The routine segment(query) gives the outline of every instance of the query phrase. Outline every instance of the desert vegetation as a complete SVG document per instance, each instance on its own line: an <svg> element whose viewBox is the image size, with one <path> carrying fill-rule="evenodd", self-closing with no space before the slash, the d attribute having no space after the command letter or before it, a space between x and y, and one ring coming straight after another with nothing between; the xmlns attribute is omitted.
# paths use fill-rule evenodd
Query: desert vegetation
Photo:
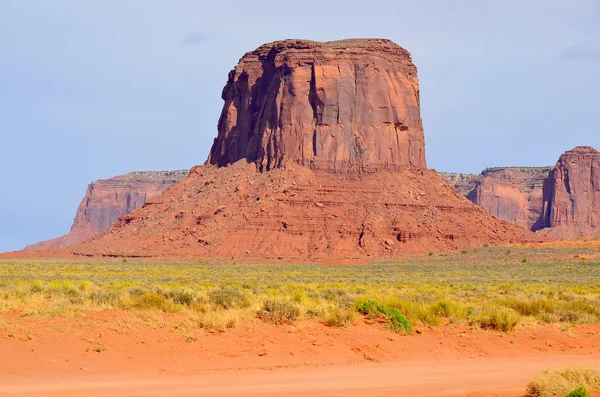
<svg viewBox="0 0 600 397"><path fill-rule="evenodd" d="M176 313L186 320L187 327L223 331L245 321L258 319L280 325L308 318L335 327L347 327L361 317L388 327L391 332L408 333L450 323L464 323L499 332L508 332L519 324L553 323L569 325L600 322L600 269L597 250L588 248L560 249L520 246L508 248L483 247L465 252L412 256L396 262L340 266L305 265L212 264L196 261L182 263L154 260L110 258L96 259L5 259L0 261L0 312L18 313L23 316L77 315L84 312L116 309L135 312Z"/></svg>
<svg viewBox="0 0 600 397"><path fill-rule="evenodd" d="M577 397L590 397L590 391L595 392L600 391L600 371L594 369L577 367L571 367L560 370L547 370L535 377L527 386L527 395L533 397L552 397L556 396Z"/></svg>

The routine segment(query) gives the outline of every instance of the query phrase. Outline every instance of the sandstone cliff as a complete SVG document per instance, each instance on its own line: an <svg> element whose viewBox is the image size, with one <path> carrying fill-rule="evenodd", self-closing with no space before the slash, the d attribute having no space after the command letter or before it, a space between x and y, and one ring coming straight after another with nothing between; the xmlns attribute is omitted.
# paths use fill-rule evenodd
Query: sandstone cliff
<svg viewBox="0 0 600 397"><path fill-rule="evenodd" d="M594 236L600 235L600 153L592 147L582 146L563 153L550 173L544 184L543 193L543 206L541 215L535 229L541 229L539 233L558 238L570 238Z"/></svg>
<svg viewBox="0 0 600 397"><path fill-rule="evenodd" d="M363 40L346 40L324 43L302 40L291 40L266 44L244 55L230 74L222 96L225 103L218 125L218 134L206 163L222 166L244 159L257 164L260 170L268 170L293 163L307 166L314 169L339 172L416 169L426 169L423 131L419 105L419 87L416 69L408 52L389 40L367 39Z"/></svg>
<svg viewBox="0 0 600 397"><path fill-rule="evenodd" d="M206 165L193 168L188 178L156 199L123 217L114 227L70 250L77 255L139 256L186 255L200 257L298 259L342 260L346 258L379 257L405 253L463 248L489 243L495 244L530 241L540 238L526 230L497 219L464 198L445 183L435 171L426 169L423 133L420 116L417 72L408 52L388 40L366 39L322 43L300 40L291 40L267 44L245 55L230 75L223 93L224 107L218 125L219 130Z"/></svg>
<svg viewBox="0 0 600 397"><path fill-rule="evenodd" d="M531 229L538 219L542 208L542 188L544 179L550 171L551 167L499 167L485 169L474 187L466 196L470 200L483 208L491 214L499 218L526 228Z"/></svg>
<svg viewBox="0 0 600 397"><path fill-rule="evenodd" d="M109 228L122 216L141 206L146 202L162 194L166 189L175 185L187 177L189 170L157 172L134 172L104 180L99 180L89 184L84 198L79 206L70 232L64 236L27 246L23 251L31 251L57 249L75 245Z"/></svg>

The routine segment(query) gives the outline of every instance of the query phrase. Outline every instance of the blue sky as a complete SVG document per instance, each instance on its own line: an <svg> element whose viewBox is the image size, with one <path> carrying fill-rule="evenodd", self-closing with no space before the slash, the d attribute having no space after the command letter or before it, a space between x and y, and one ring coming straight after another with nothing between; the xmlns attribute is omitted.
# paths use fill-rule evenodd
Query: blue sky
<svg viewBox="0 0 600 397"><path fill-rule="evenodd" d="M419 70L428 165L436 170L475 173L488 166L553 165L563 151L582 144L600 147L598 108L600 101L600 0L400 0L369 2L362 0L284 2L280 1L104 0L0 0L0 182L0 252L19 249L28 244L67 233L88 182L136 170L166 170L187 168L204 162L215 134L221 103L220 94L228 73L243 54L266 42L288 38L303 38L324 41L354 37L388 37L411 52Z"/></svg>

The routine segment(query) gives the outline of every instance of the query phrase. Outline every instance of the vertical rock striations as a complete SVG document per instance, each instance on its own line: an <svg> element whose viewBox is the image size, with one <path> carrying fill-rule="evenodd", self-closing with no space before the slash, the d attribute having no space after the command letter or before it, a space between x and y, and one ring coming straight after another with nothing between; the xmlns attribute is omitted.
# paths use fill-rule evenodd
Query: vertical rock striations
<svg viewBox="0 0 600 397"><path fill-rule="evenodd" d="M550 167L503 167L499 168L487 168L481 174L481 178L472 191L467 194L468 199L482 207L491 214L501 219L529 229L533 227L540 215L542 207L542 191L543 181L550 171Z"/></svg>
<svg viewBox="0 0 600 397"><path fill-rule="evenodd" d="M600 152L591 147L581 146L563 153L545 181L543 192L543 206L541 215L535 229L546 235L559 238L574 238L600 235Z"/></svg>
<svg viewBox="0 0 600 397"><path fill-rule="evenodd" d="M189 171L185 170L178 171L156 172L134 172L104 180L99 180L89 184L84 198L79 206L70 232L64 236L27 246L23 251L31 251L55 249L68 247L82 242L99 233L104 231L117 222L119 218L123 216L163 193L166 189L175 185L187 177Z"/></svg>
<svg viewBox="0 0 600 397"><path fill-rule="evenodd" d="M224 106L218 125L218 133L206 164L192 169L188 178L153 201L130 213L107 231L73 248L70 252L80 255L139 256L187 255L235 260L242 258L285 260L343 260L349 258L382 257L407 253L472 247L487 243L498 244L536 240L531 232L493 217L454 191L435 172L426 168L423 131L420 116L417 72L408 52L388 40L364 39L323 43L301 40L291 40L267 44L245 55L231 73L223 92Z"/></svg>
<svg viewBox="0 0 600 397"><path fill-rule="evenodd" d="M340 172L412 169L426 169L423 130L420 112L417 71L408 52L389 40L377 39L335 41L323 43L303 40L293 40L270 43L244 55L237 66L231 71L222 95L225 104L218 125L218 135L214 142L207 163L222 166L244 159L256 163L261 172L293 163L319 170Z"/></svg>

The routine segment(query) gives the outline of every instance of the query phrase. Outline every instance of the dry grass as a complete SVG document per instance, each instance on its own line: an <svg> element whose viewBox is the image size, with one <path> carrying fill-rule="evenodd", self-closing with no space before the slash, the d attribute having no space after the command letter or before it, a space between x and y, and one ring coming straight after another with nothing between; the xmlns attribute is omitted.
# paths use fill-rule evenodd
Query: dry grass
<svg viewBox="0 0 600 397"><path fill-rule="evenodd" d="M452 322L466 322L495 330L508 331L518 324L553 323L575 324L600 322L600 263L580 258L599 256L596 248L567 248L560 250L549 247L535 248L524 247L484 247L468 251L407 257L401 262L376 263L359 266L279 265L223 265L202 263L172 263L139 259L61 259L0 259L0 313L17 312L23 316L72 316L84 312L117 309L141 313L173 313L189 319L195 327L214 330L224 330L257 315L268 321L291 322L298 318L311 318L333 326L349 327L359 315L358 307L367 300L376 300L386 307L396 310L414 326L435 326ZM528 258L527 264L522 263L523 256Z"/></svg>
<svg viewBox="0 0 600 397"><path fill-rule="evenodd" d="M528 396L537 397L544 397L565 396L566 394L579 387L583 387L592 392L600 391L600 371L593 369L577 367L571 367L561 370L547 370L534 378L527 386L527 392Z"/></svg>
<svg viewBox="0 0 600 397"><path fill-rule="evenodd" d="M485 329L491 329L506 332L514 329L521 318L521 315L516 311L512 309L489 304L479 308L477 313L474 317L474 322Z"/></svg>

